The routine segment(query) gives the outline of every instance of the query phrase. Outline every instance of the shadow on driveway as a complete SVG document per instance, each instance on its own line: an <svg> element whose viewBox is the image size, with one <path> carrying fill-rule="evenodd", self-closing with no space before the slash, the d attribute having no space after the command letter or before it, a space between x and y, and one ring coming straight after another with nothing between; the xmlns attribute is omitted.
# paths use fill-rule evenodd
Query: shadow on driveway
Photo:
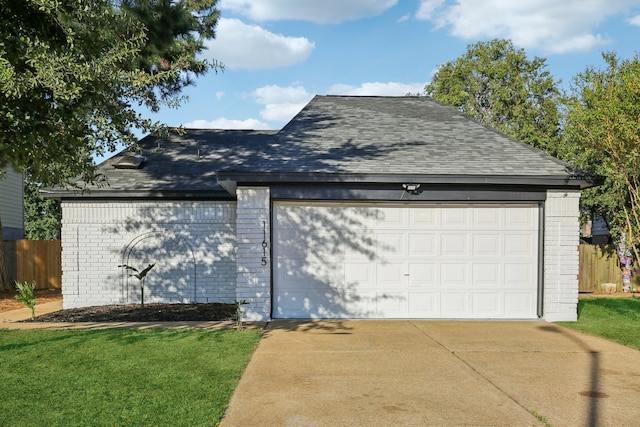
<svg viewBox="0 0 640 427"><path fill-rule="evenodd" d="M565 426L634 425L640 416L637 398L640 394L640 351L543 322L395 321L273 321L269 325L233 397L221 426L267 425L300 426L351 425L544 425Z"/></svg>

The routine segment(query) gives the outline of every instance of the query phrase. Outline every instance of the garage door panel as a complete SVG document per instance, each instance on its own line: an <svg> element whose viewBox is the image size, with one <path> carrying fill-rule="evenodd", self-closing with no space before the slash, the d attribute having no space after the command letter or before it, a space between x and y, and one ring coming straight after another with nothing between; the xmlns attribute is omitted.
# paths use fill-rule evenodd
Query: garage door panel
<svg viewBox="0 0 640 427"><path fill-rule="evenodd" d="M503 252L502 237L497 233L480 233L472 236L471 252L471 256L476 257L499 257Z"/></svg>
<svg viewBox="0 0 640 427"><path fill-rule="evenodd" d="M438 238L436 233L423 233L418 232L412 233L408 236L409 243L408 256L425 258L438 256L437 255Z"/></svg>
<svg viewBox="0 0 640 427"><path fill-rule="evenodd" d="M411 208L407 208L409 213L409 226L413 228L423 229L428 228L435 229L439 224L439 218L438 211L434 209Z"/></svg>
<svg viewBox="0 0 640 427"><path fill-rule="evenodd" d="M389 318L404 318L407 314L407 295L403 292L377 292L375 295L376 309L378 317Z"/></svg>
<svg viewBox="0 0 640 427"><path fill-rule="evenodd" d="M304 259L305 255L304 251L300 249L302 245L300 241L299 234L297 231L284 229L279 233L277 244L278 244L279 252L280 257L287 259L294 258L299 258Z"/></svg>
<svg viewBox="0 0 640 427"><path fill-rule="evenodd" d="M538 206L484 205L480 206L412 205L356 205L344 207L338 204L309 203L301 209L302 203L275 202L274 207L274 317L291 318L514 318L536 318L538 259Z"/></svg>
<svg viewBox="0 0 640 427"><path fill-rule="evenodd" d="M528 314L528 317L535 317L535 294L532 292L524 292L520 293L512 292L506 292L504 295L504 316L507 318L520 318L527 317L525 314L523 317L523 313Z"/></svg>
<svg viewBox="0 0 640 427"><path fill-rule="evenodd" d="M408 287L417 287L424 288L435 287L438 282L438 273L439 269L437 264L425 262L416 262L418 261L408 263Z"/></svg>
<svg viewBox="0 0 640 427"><path fill-rule="evenodd" d="M457 230L462 229L466 229L470 228L470 210L466 208L456 208L452 207L441 210L441 227L444 229L453 229Z"/></svg>
<svg viewBox="0 0 640 427"><path fill-rule="evenodd" d="M505 246L505 256L510 257L532 257L537 250L534 240L534 236L530 234L508 234L504 236Z"/></svg>
<svg viewBox="0 0 640 427"><path fill-rule="evenodd" d="M337 318L368 317L374 313L367 308L366 298L362 298L362 296L331 288L325 288L323 289L307 289L303 291L296 292L288 291L280 293L276 299L274 314L275 317L284 318Z"/></svg>
<svg viewBox="0 0 640 427"><path fill-rule="evenodd" d="M469 267L468 265L455 263L449 264L442 263L440 266L441 276L440 284L443 289L459 289L466 288L467 282L469 276L468 271Z"/></svg>
<svg viewBox="0 0 640 427"><path fill-rule="evenodd" d="M499 229L503 222L503 211L489 208L484 209L480 208L473 210L472 220L472 224L475 230L481 230L488 229L492 230Z"/></svg>
<svg viewBox="0 0 640 427"><path fill-rule="evenodd" d="M497 292L486 292L484 293L475 293L471 294L472 313L474 317L481 318L497 318L501 317L502 311L502 294Z"/></svg>
<svg viewBox="0 0 640 427"><path fill-rule="evenodd" d="M383 261L389 258L407 257L407 246L406 242L407 238L406 233L396 232L387 232L383 233L376 233L376 255Z"/></svg>
<svg viewBox="0 0 640 427"><path fill-rule="evenodd" d="M505 210L505 222L504 226L509 229L521 229L536 230L538 227L538 221L537 210L526 207L512 207Z"/></svg>
<svg viewBox="0 0 640 427"><path fill-rule="evenodd" d="M358 239L355 241L351 240L342 244L341 249L345 260L352 261L371 262L377 259L375 248L372 247L373 239Z"/></svg>
<svg viewBox="0 0 640 427"><path fill-rule="evenodd" d="M408 296L409 312L410 313L409 317L416 318L435 318L440 317L440 307L439 300L440 296L439 293L431 292L430 293L424 292L409 292Z"/></svg>
<svg viewBox="0 0 640 427"><path fill-rule="evenodd" d="M468 294L460 292L456 293L450 292L443 292L440 299L441 309L441 317L446 318L462 318L469 317L470 314L468 308Z"/></svg>
<svg viewBox="0 0 640 427"><path fill-rule="evenodd" d="M277 262L277 266L278 265L276 277L278 282L287 285L293 283L297 283L302 281L306 278L303 267L302 262L294 262L294 260L289 259L285 259Z"/></svg>
<svg viewBox="0 0 640 427"><path fill-rule="evenodd" d="M502 279L501 278L502 265L496 262L492 263L486 262L484 263L474 263L472 266L472 279L471 284L473 288L501 288Z"/></svg>
<svg viewBox="0 0 640 427"><path fill-rule="evenodd" d="M407 224L406 220L406 216L404 212L400 210L393 208L371 208L376 210L378 212L375 216L374 229L378 229L382 228L387 229L405 229Z"/></svg>
<svg viewBox="0 0 640 427"><path fill-rule="evenodd" d="M469 235L460 233L455 234L443 233L440 237L441 243L440 248L440 255L444 257L462 257L470 255L469 246Z"/></svg>
<svg viewBox="0 0 640 427"><path fill-rule="evenodd" d="M402 288L406 279L405 273L406 269L404 261L400 263L386 262L388 263L378 264L376 269L377 277L377 288L390 289Z"/></svg>
<svg viewBox="0 0 640 427"><path fill-rule="evenodd" d="M353 262L349 262L344 264L344 274L345 282L348 286L361 287L375 287L375 266L368 262L363 262L359 263Z"/></svg>
<svg viewBox="0 0 640 427"><path fill-rule="evenodd" d="M283 289L290 289L299 290L300 288L311 289L330 287L339 288L343 286L344 278L344 265L316 265L299 260L292 260L288 259L278 261L278 267L275 276L277 283L280 283Z"/></svg>
<svg viewBox="0 0 640 427"><path fill-rule="evenodd" d="M511 288L532 288L535 278L535 272L534 267L530 263L526 263L507 263L504 265L505 285Z"/></svg>

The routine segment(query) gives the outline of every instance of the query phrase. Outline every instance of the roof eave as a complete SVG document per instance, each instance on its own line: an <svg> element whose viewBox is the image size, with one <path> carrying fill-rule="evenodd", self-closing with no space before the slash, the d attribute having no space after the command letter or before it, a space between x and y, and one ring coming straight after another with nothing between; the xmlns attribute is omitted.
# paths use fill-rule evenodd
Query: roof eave
<svg viewBox="0 0 640 427"><path fill-rule="evenodd" d="M550 188L583 189L603 184L601 177L579 177L564 175L533 176L529 175L439 175L417 174L351 174L288 172L218 172L219 181L233 182L243 184L309 183L409 183L432 184L451 184L462 185L466 184L507 185L519 185L538 186Z"/></svg>
<svg viewBox="0 0 640 427"><path fill-rule="evenodd" d="M120 200L143 199L233 199L234 197L224 190L183 190L179 189L143 190L132 190L126 191L114 189L98 190L71 190L49 189L42 189L41 193L43 197L60 200L63 199L116 199Z"/></svg>

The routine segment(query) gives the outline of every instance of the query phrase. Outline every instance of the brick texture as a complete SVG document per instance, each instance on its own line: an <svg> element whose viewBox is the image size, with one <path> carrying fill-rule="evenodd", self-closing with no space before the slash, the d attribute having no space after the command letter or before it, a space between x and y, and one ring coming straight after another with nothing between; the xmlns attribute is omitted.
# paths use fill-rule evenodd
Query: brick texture
<svg viewBox="0 0 640 427"><path fill-rule="evenodd" d="M63 299L65 308L140 302L140 288L138 279L129 276L119 265L128 264L140 270L150 263L157 263L149 273L145 285L145 302L233 302L235 298L236 267L235 258L235 202L222 201L200 202L166 202L162 201L132 202L63 201L62 205L63 213L62 239Z"/></svg>
<svg viewBox="0 0 640 427"><path fill-rule="evenodd" d="M575 321L577 317L579 256L578 252L579 236L579 203L580 193L576 191L564 191L548 190L545 204L544 257L544 296L543 315L544 319L551 322L558 321Z"/></svg>
<svg viewBox="0 0 640 427"><path fill-rule="evenodd" d="M249 304L243 305L243 317L247 320L266 320L270 319L271 302L270 239L270 190L265 187L238 187L236 191L237 195L236 227L237 231L237 262L236 297L238 301L245 301ZM263 242L267 242L267 246L263 248Z"/></svg>

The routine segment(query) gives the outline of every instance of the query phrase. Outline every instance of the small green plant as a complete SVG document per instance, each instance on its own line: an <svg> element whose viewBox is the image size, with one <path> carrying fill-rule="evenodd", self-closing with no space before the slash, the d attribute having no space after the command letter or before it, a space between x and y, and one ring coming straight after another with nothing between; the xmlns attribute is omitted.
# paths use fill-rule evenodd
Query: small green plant
<svg viewBox="0 0 640 427"><path fill-rule="evenodd" d="M552 427L550 423L546 420L546 418L534 410L529 410L529 412L547 427Z"/></svg>
<svg viewBox="0 0 640 427"><path fill-rule="evenodd" d="M35 318L35 309L36 301L34 292L36 287L35 283L30 284L16 281L15 284L17 293L18 293L15 297L15 299L31 310L31 315L33 321Z"/></svg>
<svg viewBox="0 0 640 427"><path fill-rule="evenodd" d="M123 268L127 270L131 271L134 273L129 273L128 277L136 277L140 281L141 299L141 307L144 307L144 285L145 279L148 273L155 265L155 264L149 264L146 268L141 271L133 267L126 265L127 264L118 265L118 267Z"/></svg>
<svg viewBox="0 0 640 427"><path fill-rule="evenodd" d="M242 321L242 305L250 304L249 303L249 302L245 300L239 301L235 300L237 301L234 301L236 314L236 327L237 329L241 329L243 328Z"/></svg>

